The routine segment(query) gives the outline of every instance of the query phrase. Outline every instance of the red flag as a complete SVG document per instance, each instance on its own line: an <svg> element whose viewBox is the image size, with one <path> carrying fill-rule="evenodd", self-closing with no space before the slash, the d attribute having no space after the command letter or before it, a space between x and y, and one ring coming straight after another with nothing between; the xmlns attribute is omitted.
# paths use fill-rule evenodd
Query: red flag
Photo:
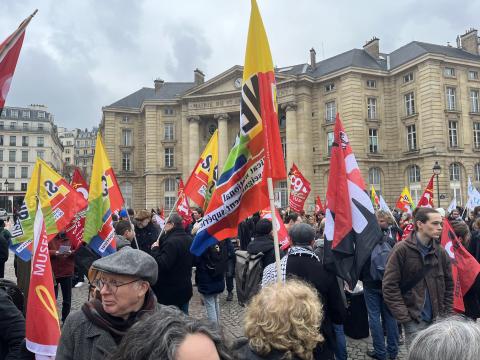
<svg viewBox="0 0 480 360"><path fill-rule="evenodd" d="M0 46L0 112L3 108L10 88L10 86L15 70L19 56L23 43L26 28L28 24L37 11L34 12L34 13L22 22L19 26Z"/></svg>
<svg viewBox="0 0 480 360"><path fill-rule="evenodd" d="M181 216L183 220L183 224L185 228L192 222L192 212L189 205L187 197L184 191L184 184L181 178L179 184L178 192L177 197L178 195L177 207L176 212Z"/></svg>
<svg viewBox="0 0 480 360"><path fill-rule="evenodd" d="M414 225L413 223L409 223L404 227L403 232L403 234L400 240L405 240L410 234L414 229Z"/></svg>
<svg viewBox="0 0 480 360"><path fill-rule="evenodd" d="M283 221L277 209L275 209L276 217L277 228L276 229L278 234L279 242L281 249L284 250L288 249L290 245L289 239L288 232ZM266 208L260 212L260 217L263 218L268 219L272 222L272 217L270 208Z"/></svg>
<svg viewBox="0 0 480 360"><path fill-rule="evenodd" d="M325 212L325 210L320 198L320 196L318 196L316 197L315 208L315 213Z"/></svg>
<svg viewBox="0 0 480 360"><path fill-rule="evenodd" d="M74 249L80 245L83 240L84 227L85 225L86 207L85 209L77 213L75 217L67 227L66 232L67 237L71 240ZM88 194L89 188L87 183L81 174L78 168L75 168L71 183L72 188L74 189L84 197L87 202L88 200Z"/></svg>
<svg viewBox="0 0 480 360"><path fill-rule="evenodd" d="M424 192L417 205L417 207L426 207L433 208L433 180L435 175L432 175L432 176L427 186L424 191Z"/></svg>
<svg viewBox="0 0 480 360"><path fill-rule="evenodd" d="M310 192L311 188L310 184L308 181L299 170L297 166L294 163L289 174L291 176L290 180L291 184L290 186L289 207L294 211L299 213L303 210L304 204Z"/></svg>
<svg viewBox="0 0 480 360"><path fill-rule="evenodd" d="M332 146L327 194L327 202L325 236L325 263L333 271L349 283L350 287L354 288L362 268L372 252L373 248L382 237L382 233L377 222L372 204L355 157L350 146L348 137L344 129L338 114L337 114L334 132L334 140Z"/></svg>
<svg viewBox="0 0 480 360"><path fill-rule="evenodd" d="M53 277L48 248L48 240L42 211L40 206L38 206L34 224L34 251L33 255L26 317L26 345L28 350L38 355L49 356L55 356L60 336L60 331L53 284Z"/></svg>
<svg viewBox="0 0 480 360"><path fill-rule="evenodd" d="M477 261L465 248L457 238L448 220L444 219L441 239L441 243L450 257L452 268L452 276L454 284L454 302L453 306L455 311L461 312L465 311L463 300L463 296L467 293L475 281L480 272L480 265Z"/></svg>

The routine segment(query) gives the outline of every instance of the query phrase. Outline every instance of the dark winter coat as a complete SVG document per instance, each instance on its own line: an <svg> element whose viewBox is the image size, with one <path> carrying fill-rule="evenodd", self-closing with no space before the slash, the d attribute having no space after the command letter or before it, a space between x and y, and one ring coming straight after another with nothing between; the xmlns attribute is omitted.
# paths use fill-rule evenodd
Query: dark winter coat
<svg viewBox="0 0 480 360"><path fill-rule="evenodd" d="M188 302L192 296L192 284L191 279L192 275L193 257L190 252L190 247L193 239L181 227L173 229L167 233L163 234L159 242L159 246L152 249L152 255L156 260L158 267L158 278L157 283L152 287L159 303L166 305L174 305L179 306Z"/></svg>
<svg viewBox="0 0 480 360"><path fill-rule="evenodd" d="M465 315L470 318L474 319L478 319L480 316L480 273L476 278L476 279L469 291L465 294L463 298L465 309Z"/></svg>
<svg viewBox="0 0 480 360"><path fill-rule="evenodd" d="M316 257L303 254L294 255L290 254L287 261L286 271L287 277L295 277L307 282L316 288L323 306L324 316L321 327L321 331L325 339L324 346L316 348L318 352L322 353L325 358L331 358L335 350L336 344L335 335L332 323L339 324L343 324L346 316L346 310L342 301L342 297L335 275L327 271L322 264Z"/></svg>
<svg viewBox="0 0 480 360"><path fill-rule="evenodd" d="M471 238L468 246L468 250L473 257L475 257L478 262L480 262L480 230L476 230L471 233Z"/></svg>
<svg viewBox="0 0 480 360"><path fill-rule="evenodd" d="M146 227L142 228L135 226L135 230L136 238L138 243L139 249L151 254L151 246L157 239L160 231L158 227L151 222L149 222ZM136 248L136 244L132 243L132 247Z"/></svg>
<svg viewBox="0 0 480 360"><path fill-rule="evenodd" d="M255 255L261 252L264 254L262 258L262 265L263 269L271 263L275 262L274 241L272 235L264 235L253 238L255 239L249 243L247 247L247 252L252 255Z"/></svg>
<svg viewBox="0 0 480 360"><path fill-rule="evenodd" d="M450 259L443 247L435 241L432 241L432 249L423 257L418 248L416 232L413 232L407 239L396 244L388 260L382 284L384 300L398 322L403 323L413 320L419 322L421 318L421 313L424 306L426 290L428 288L431 301L433 319L439 316L447 315L452 312L453 296L453 284ZM433 268L411 289L402 294L400 288L408 284L409 280L417 278L426 265Z"/></svg>
<svg viewBox="0 0 480 360"><path fill-rule="evenodd" d="M276 350L272 350L268 355L262 356L252 350L248 343L248 338L240 338L234 346L233 351L234 358L238 360L280 360L284 359L285 352L280 351ZM300 360L300 357L295 356L290 359L295 360Z"/></svg>
<svg viewBox="0 0 480 360"><path fill-rule="evenodd" d="M0 360L16 360L22 358L21 353L22 353L21 348L22 342L25 337L25 320L22 314L12 302L4 289L0 288Z"/></svg>
<svg viewBox="0 0 480 360"><path fill-rule="evenodd" d="M49 252L53 274L55 278L61 278L72 277L74 273L75 257L75 253L71 241L66 237L59 237L57 234L48 244ZM72 251L69 255L59 254L55 253L60 249L60 246L69 246Z"/></svg>
<svg viewBox="0 0 480 360"><path fill-rule="evenodd" d="M196 271L195 274L195 279L197 286L199 292L204 295L212 295L222 293L225 288L225 282L224 278L227 267L228 255L227 245L225 241L221 241L218 245L212 245L213 247L218 246L220 247L220 251L225 254L223 259L214 265L208 249L199 257L195 258ZM219 274L212 276L212 268L223 269Z"/></svg>
<svg viewBox="0 0 480 360"><path fill-rule="evenodd" d="M254 222L251 218L247 218L238 225L238 236L240 243L240 249L246 251L249 243L251 242L255 227L255 223Z"/></svg>
<svg viewBox="0 0 480 360"><path fill-rule="evenodd" d="M0 227L0 263L4 263L8 260L9 254L9 244L11 239L11 235L10 232L2 227Z"/></svg>

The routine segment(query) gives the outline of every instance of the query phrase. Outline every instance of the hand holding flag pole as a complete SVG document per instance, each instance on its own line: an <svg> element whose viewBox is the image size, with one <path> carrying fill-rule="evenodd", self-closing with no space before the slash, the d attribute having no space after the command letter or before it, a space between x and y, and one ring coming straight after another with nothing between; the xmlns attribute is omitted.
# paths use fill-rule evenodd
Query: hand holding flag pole
<svg viewBox="0 0 480 360"><path fill-rule="evenodd" d="M124 208L127 213L128 220L130 224L131 229L134 229L134 226L132 222L128 213L128 211L126 207L126 205ZM136 237L136 233L134 231L134 241L136 245L136 248L139 249L139 247L138 242Z"/></svg>

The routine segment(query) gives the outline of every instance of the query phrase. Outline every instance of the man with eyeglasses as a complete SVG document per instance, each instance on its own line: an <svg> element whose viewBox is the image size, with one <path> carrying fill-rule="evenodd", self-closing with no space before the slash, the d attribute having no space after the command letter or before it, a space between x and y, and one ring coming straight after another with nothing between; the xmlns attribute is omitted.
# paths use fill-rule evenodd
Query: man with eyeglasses
<svg viewBox="0 0 480 360"><path fill-rule="evenodd" d="M128 329L142 317L163 310L163 306L158 304L151 287L157 280L158 272L155 260L149 255L143 251L127 247L109 256L96 260L92 265L90 273L90 279L94 289L94 298L83 305L81 309L67 318L62 330L62 335L58 346L56 360L104 359L109 357L117 348Z"/></svg>

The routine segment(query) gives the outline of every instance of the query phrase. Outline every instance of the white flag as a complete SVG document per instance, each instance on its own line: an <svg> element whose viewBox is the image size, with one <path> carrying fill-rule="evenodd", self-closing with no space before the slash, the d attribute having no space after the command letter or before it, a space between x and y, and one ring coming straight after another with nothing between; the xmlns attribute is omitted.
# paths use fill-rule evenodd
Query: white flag
<svg viewBox="0 0 480 360"><path fill-rule="evenodd" d="M382 195L380 195L379 198L379 205L380 209L385 211L391 214L391 211L387 204Z"/></svg>
<svg viewBox="0 0 480 360"><path fill-rule="evenodd" d="M454 197L447 209L447 213L451 213L453 210L457 208L457 202L455 197Z"/></svg>
<svg viewBox="0 0 480 360"><path fill-rule="evenodd" d="M480 192L472 185L470 177L468 179L468 198L466 206L467 209L473 210L476 206L480 206Z"/></svg>

